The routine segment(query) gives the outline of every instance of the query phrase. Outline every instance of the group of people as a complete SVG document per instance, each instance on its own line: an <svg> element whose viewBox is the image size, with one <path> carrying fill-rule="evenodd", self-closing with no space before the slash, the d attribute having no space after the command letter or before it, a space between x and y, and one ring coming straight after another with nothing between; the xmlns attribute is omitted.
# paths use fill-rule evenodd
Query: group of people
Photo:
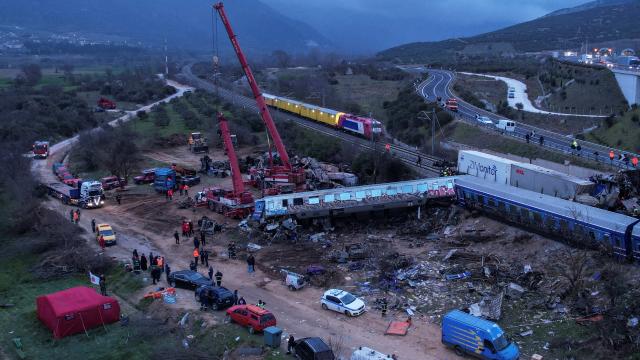
<svg viewBox="0 0 640 360"><path fill-rule="evenodd" d="M140 257L138 254L137 249L133 249L132 262L133 266L132 270L137 273L141 271L147 272L149 269L153 283L153 284L157 284L160 280L161 275L163 272L166 273L167 283L168 281L171 270L168 264L165 260L163 256L156 256L151 252L149 253L148 260L144 253Z"/></svg>
<svg viewBox="0 0 640 360"><path fill-rule="evenodd" d="M80 214L81 216L80 209L71 209L70 212L70 219L74 224L78 224L80 220Z"/></svg>

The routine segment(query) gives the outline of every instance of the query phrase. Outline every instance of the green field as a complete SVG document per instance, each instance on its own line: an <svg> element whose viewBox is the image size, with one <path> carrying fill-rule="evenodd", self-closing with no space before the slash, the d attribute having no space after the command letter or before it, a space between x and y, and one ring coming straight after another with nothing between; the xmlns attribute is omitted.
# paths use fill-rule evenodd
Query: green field
<svg viewBox="0 0 640 360"><path fill-rule="evenodd" d="M587 140L622 149L635 152L640 152L640 110L636 109L628 112L623 116L616 119L609 128L606 121L599 129L585 135Z"/></svg>
<svg viewBox="0 0 640 360"><path fill-rule="evenodd" d="M406 82L400 81L388 81L372 80L368 75L339 75L334 78L338 81L338 85L332 85L340 99L347 103L353 102L359 104L362 110L362 115L367 115L371 114L375 119L386 120L386 114L383 108L384 101L391 101L395 100L399 92ZM336 109L343 111L343 109Z"/></svg>

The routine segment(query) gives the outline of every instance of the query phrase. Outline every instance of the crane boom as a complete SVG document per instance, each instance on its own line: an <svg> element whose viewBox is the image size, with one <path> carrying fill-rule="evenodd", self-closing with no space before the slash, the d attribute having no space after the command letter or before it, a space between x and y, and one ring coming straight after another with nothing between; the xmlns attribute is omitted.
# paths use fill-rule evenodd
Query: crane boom
<svg viewBox="0 0 640 360"><path fill-rule="evenodd" d="M222 113L218 113L217 117L218 119L222 137L223 139L225 150L228 156L230 164L234 193L238 196L244 192L244 185L242 180L239 166L237 156L235 152L230 133L227 121Z"/></svg>
<svg viewBox="0 0 640 360"><path fill-rule="evenodd" d="M278 132L274 122L269 112L266 104L252 72L238 42L237 37L234 32L228 19L221 1L213 6L218 13L223 23L229 38L250 86L254 97L257 103L260 114L274 143L283 165L287 170L291 171L292 167L285 147Z"/></svg>

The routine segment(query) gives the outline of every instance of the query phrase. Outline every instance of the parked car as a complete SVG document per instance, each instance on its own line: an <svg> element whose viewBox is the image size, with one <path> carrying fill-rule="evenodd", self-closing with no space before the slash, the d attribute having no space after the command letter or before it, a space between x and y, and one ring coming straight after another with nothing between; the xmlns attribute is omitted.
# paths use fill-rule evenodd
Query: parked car
<svg viewBox="0 0 640 360"><path fill-rule="evenodd" d="M110 225L105 223L101 223L96 225L96 240L98 241L101 235L102 236L103 236L105 241L105 245L109 246L111 245L115 245L117 241L116 240L116 234L115 232Z"/></svg>
<svg viewBox="0 0 640 360"><path fill-rule="evenodd" d="M200 183L200 177L198 176L184 176L178 175L177 178L177 183L180 184L185 184L191 187Z"/></svg>
<svg viewBox="0 0 640 360"><path fill-rule="evenodd" d="M153 183L155 179L155 169L144 169L141 175L137 176L134 177L134 183L139 185L142 184Z"/></svg>
<svg viewBox="0 0 640 360"><path fill-rule="evenodd" d="M236 305L226 310L227 317L227 321L237 323L243 327L247 327L250 333L260 332L264 330L265 328L276 325L276 320L273 314L269 311L255 305Z"/></svg>
<svg viewBox="0 0 640 360"><path fill-rule="evenodd" d="M209 285L204 285L197 288L195 292L195 299L202 304L204 301L204 305L216 311L224 309L234 305L234 297L233 293L226 288Z"/></svg>
<svg viewBox="0 0 640 360"><path fill-rule="evenodd" d="M300 360L335 360L336 358L332 350L321 338L315 337L309 337L296 340L293 351L295 357Z"/></svg>
<svg viewBox="0 0 640 360"><path fill-rule="evenodd" d="M67 185L68 185L75 188L78 187L78 182L82 181L80 180L82 179L77 178L72 175L68 173L66 173L62 175L62 177L61 181Z"/></svg>
<svg viewBox="0 0 640 360"><path fill-rule="evenodd" d="M342 313L348 316L356 316L360 315L366 311L366 307L364 301L343 290L337 289L330 289L324 293L321 299L322 308L326 310L331 310Z"/></svg>
<svg viewBox="0 0 640 360"><path fill-rule="evenodd" d="M172 272L169 277L169 284L173 287L177 287L194 290L201 286L207 285L211 285L212 281L208 278L201 274L195 271L189 270L179 270L181 271Z"/></svg>
<svg viewBox="0 0 640 360"><path fill-rule="evenodd" d="M479 122L483 124L493 125L494 124L492 120L488 117L487 116L483 116L476 114L475 117L475 119Z"/></svg>
<svg viewBox="0 0 640 360"><path fill-rule="evenodd" d="M125 179L123 178L119 178L116 176L107 176L109 177L102 178L101 181L104 190L109 190L114 189L118 187L125 186L127 183Z"/></svg>

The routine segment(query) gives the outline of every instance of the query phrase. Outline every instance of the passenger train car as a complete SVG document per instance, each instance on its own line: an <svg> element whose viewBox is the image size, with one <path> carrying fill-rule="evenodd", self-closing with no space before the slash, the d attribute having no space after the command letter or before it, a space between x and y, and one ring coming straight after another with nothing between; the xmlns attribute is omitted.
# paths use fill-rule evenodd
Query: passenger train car
<svg viewBox="0 0 640 360"><path fill-rule="evenodd" d="M455 177L441 177L391 183L322 190L269 196L256 200L253 219L264 220L271 218L285 216L292 216L300 219L329 216L336 216L361 212L374 211L417 206L422 205L429 199L455 197L454 184Z"/></svg>
<svg viewBox="0 0 640 360"><path fill-rule="evenodd" d="M342 112L320 107L294 100L265 93L263 96L267 105L285 111L289 112L343 131L370 139L380 135L382 131L382 126L380 122L374 119L356 116Z"/></svg>
<svg viewBox="0 0 640 360"><path fill-rule="evenodd" d="M455 189L459 204L468 208L477 209L486 213L549 235L564 239L576 245L594 248L602 245L611 250L614 256L620 259L626 259L640 261L640 224L638 219L620 214L570 201L506 185L488 183L481 179L468 175L458 177L455 181Z"/></svg>

